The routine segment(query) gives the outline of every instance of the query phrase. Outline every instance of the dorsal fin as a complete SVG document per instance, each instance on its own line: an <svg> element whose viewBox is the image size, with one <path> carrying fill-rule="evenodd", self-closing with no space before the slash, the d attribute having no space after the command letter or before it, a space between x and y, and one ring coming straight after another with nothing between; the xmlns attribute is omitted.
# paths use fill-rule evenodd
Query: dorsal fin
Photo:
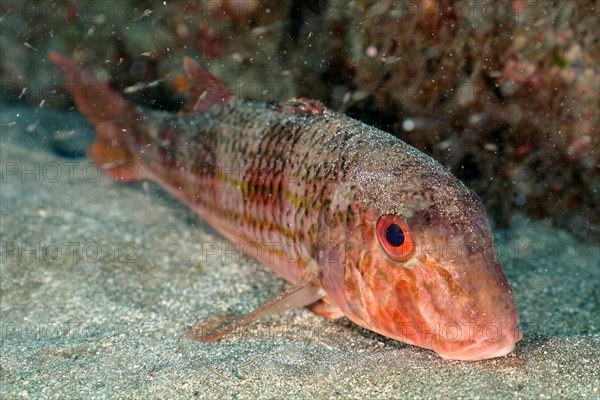
<svg viewBox="0 0 600 400"><path fill-rule="evenodd" d="M183 57L184 70L190 79L190 92L193 97L193 101L189 106L184 108L182 114L187 115L204 113L216 105L232 101L235 97L229 91L225 83L213 75L205 68L188 56Z"/></svg>

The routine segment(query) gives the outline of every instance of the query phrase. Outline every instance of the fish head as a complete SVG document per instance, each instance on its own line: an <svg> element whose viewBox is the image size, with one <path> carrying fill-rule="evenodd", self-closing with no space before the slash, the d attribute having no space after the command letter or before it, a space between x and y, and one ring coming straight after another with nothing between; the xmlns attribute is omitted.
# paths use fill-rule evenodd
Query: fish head
<svg viewBox="0 0 600 400"><path fill-rule="evenodd" d="M413 162L399 166L379 166L375 173L364 173L352 182L337 185L332 191L331 202L322 216L319 227L320 248L319 257L321 285L332 299L353 322L388 337L433 350L443 358L462 360L477 360L498 357L510 353L522 336L517 326L519 319L512 291L496 256L492 235L482 201L470 190L433 160L422 159L424 166Z"/></svg>

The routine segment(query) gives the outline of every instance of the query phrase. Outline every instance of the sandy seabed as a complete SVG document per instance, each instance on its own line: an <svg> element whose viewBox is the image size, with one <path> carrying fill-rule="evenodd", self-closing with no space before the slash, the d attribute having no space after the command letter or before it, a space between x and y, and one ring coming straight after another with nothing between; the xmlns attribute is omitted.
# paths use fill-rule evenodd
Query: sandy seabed
<svg viewBox="0 0 600 400"><path fill-rule="evenodd" d="M302 309L268 317L216 343L204 344L192 341L187 334L195 324L219 315L249 312L277 294L286 285L275 274L239 253L195 215L150 182L122 185L98 174L98 168L85 157L63 158L50 150L40 133L40 112L30 108L3 106L0 112L0 160L2 167L0 198L1 281L0 324L0 397L5 398L284 398L549 398L600 398L600 251L598 245L587 243L542 221L518 220L512 229L495 232L500 261L514 288L524 336L514 352L504 358L475 362L441 360L433 352L387 339L343 320L329 321ZM46 111L41 125L57 125L65 132L91 131L79 115Z"/></svg>

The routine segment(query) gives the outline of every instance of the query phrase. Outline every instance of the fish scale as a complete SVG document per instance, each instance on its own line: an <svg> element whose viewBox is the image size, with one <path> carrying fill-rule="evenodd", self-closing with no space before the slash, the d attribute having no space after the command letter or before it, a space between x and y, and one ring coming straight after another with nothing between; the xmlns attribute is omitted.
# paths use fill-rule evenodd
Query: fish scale
<svg viewBox="0 0 600 400"><path fill-rule="evenodd" d="M186 202L202 209L202 215L210 213L219 221L216 229L235 242L238 236L244 236L245 245L256 245L262 249L280 249L284 247L301 254L287 254L289 260L282 259L279 251L264 257L273 261L266 264L278 265L276 271L293 283L301 279L304 266L315 257L315 227L322 204L331 204L325 197L325 183L344 178L337 166L340 159L352 159L345 154L352 126L344 127L339 121L333 124L341 134L332 135L321 128L329 116L311 115L289 115L267 106L252 103L236 102L210 114L181 118L166 117L160 113L146 118L134 131L143 133L130 136L130 151L139 155L143 167L152 170L155 178L163 182L170 192L187 193ZM198 181L206 185L199 188ZM280 270L283 265L287 266L286 270ZM341 135L344 140L335 140ZM193 157L188 156L193 148ZM351 167L346 162L345 170Z"/></svg>

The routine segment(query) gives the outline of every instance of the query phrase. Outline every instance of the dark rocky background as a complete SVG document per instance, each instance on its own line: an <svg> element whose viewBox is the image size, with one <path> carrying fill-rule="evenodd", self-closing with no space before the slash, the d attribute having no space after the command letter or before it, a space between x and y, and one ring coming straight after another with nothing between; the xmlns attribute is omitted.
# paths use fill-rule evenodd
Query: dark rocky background
<svg viewBox="0 0 600 400"><path fill-rule="evenodd" d="M0 8L0 87L3 102L24 101L39 107L69 108L71 101L61 85L62 78L46 57L48 50L58 50L88 66L99 78L108 80L132 100L158 109L179 110L186 86L180 63L183 54L199 58L241 98L263 101L300 96L318 99L332 107L396 135L440 161L483 198L497 226L510 226L518 214L551 219L553 223L591 240L600 237L600 136L598 132L600 109L600 55L599 10L597 1L502 0L498 1L260 1L209 0L189 1L2 1ZM50 143L63 140L50 137L60 130L45 129L42 136Z"/></svg>

